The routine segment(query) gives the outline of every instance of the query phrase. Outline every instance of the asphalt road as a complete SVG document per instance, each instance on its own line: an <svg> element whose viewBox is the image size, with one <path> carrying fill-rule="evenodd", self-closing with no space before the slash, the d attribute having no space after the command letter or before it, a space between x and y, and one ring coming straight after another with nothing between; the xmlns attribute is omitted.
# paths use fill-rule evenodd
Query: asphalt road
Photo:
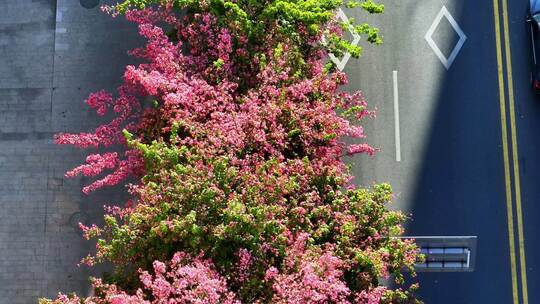
<svg viewBox="0 0 540 304"><path fill-rule="evenodd" d="M540 219L540 189L537 185L540 174L540 100L532 91L529 79L532 56L528 31L524 20L528 1L486 0L471 1L457 0L437 0L423 1L404 0L393 2L387 1L385 14L366 19L381 28L385 42L381 47L366 46L361 60L350 61L345 68L350 80L349 89L362 89L370 105L377 109L377 118L367 122L368 141L381 150L375 157L360 156L352 160L357 183L367 186L377 182L390 182L396 193L396 203L392 207L413 215L406 228L408 235L478 235L475 272L469 273L421 273L417 276L421 286L420 294L426 303L540 303L540 267L538 259L540 248L540 234L535 232ZM466 38L454 61L443 63L424 37L429 29L433 29L432 39L447 59L459 38L448 19L454 19ZM399 124L399 141L396 140L396 125L395 96L398 96ZM432 25L444 5L449 15ZM363 21L365 16L346 10L347 15Z"/></svg>

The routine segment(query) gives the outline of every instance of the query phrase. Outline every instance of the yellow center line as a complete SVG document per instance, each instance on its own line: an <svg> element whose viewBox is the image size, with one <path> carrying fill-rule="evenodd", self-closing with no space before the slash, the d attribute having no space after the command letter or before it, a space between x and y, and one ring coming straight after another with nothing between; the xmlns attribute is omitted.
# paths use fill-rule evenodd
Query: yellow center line
<svg viewBox="0 0 540 304"><path fill-rule="evenodd" d="M503 150L506 196L507 219L511 269L513 303L518 304L518 290L517 275L516 258L514 238L513 214L510 172L507 129L505 97L503 73L502 51L501 42L501 37L498 0L493 0L496 41L497 66L498 74L499 94L501 123L501 130Z"/></svg>
<svg viewBox="0 0 540 304"><path fill-rule="evenodd" d="M518 242L520 258L520 269L523 304L528 304L527 278L526 271L525 246L524 243L523 220L521 202L520 179L518 156L518 148L516 126L514 103L513 85L511 56L509 32L507 4L507 0L502 0L503 18L505 49L507 73L507 84L509 101L510 123L511 131L512 149L514 176L515 193L516 201L516 209L518 232Z"/></svg>

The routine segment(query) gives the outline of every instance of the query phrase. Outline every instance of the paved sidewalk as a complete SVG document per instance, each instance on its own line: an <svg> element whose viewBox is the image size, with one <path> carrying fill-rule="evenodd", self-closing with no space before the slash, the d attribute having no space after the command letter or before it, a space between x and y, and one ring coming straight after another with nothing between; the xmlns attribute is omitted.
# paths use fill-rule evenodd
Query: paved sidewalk
<svg viewBox="0 0 540 304"><path fill-rule="evenodd" d="M84 179L63 179L64 172L82 162L86 153L75 148L55 146L51 138L55 132L77 132L91 129L99 124L97 116L82 103L90 92L102 89L114 90L120 82L124 66L135 59L126 56L126 51L137 44L136 27L119 18L113 19L94 8L89 9L82 7L78 0L5 0L0 2L0 103L0 304L36 303L38 296L54 297L58 291L87 294L88 290L88 278L95 270L75 266L92 248L92 244L84 241L69 223L70 216L77 212L85 212L92 221L99 221L103 203L121 201L122 191L115 189L106 190L87 196L81 193L81 186L89 182Z"/></svg>

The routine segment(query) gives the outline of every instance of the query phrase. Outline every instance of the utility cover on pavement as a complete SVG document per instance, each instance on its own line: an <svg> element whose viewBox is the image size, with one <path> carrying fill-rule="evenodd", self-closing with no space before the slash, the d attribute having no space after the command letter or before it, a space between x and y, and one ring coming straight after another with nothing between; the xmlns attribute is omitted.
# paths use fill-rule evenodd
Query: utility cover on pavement
<svg viewBox="0 0 540 304"><path fill-rule="evenodd" d="M425 257L424 263L414 265L417 272L470 272L474 271L476 256L477 240L477 236L409 236L402 238L409 239L414 239L415 243L420 247L421 252Z"/></svg>

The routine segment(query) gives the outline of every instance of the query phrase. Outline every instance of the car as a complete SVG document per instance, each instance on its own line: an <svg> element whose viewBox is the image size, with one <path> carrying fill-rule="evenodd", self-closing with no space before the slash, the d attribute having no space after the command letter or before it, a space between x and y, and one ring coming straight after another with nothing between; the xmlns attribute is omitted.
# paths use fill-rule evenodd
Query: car
<svg viewBox="0 0 540 304"><path fill-rule="evenodd" d="M536 92L540 94L540 63L538 62L540 59L540 0L530 0L529 12L526 20L529 25L532 46L533 64L532 70L530 75L531 83Z"/></svg>

